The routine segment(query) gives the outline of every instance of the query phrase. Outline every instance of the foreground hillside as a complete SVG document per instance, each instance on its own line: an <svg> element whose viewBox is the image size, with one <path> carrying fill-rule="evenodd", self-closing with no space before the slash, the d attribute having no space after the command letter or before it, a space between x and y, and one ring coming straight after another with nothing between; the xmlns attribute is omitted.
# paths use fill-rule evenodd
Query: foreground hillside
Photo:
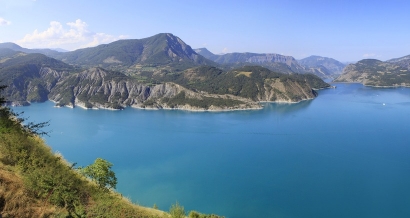
<svg viewBox="0 0 410 218"><path fill-rule="evenodd" d="M408 63L408 58L401 59L403 60L394 59L394 61L389 61L383 62L379 60L373 59L367 59L359 61L355 64L351 64L347 66L344 70L343 74L333 81L336 82L356 82L361 83L365 85L372 86L388 87L401 86L410 86L410 69Z"/></svg>
<svg viewBox="0 0 410 218"><path fill-rule="evenodd" d="M0 200L0 214L4 217L148 217L168 217L168 215L160 211L141 207L132 204L116 193L100 187L87 179L76 171L73 166L64 161L61 156L52 154L50 149L38 135L42 124L32 124L22 125L23 119L16 119L15 114L7 108L3 107L4 99L0 98Z"/></svg>
<svg viewBox="0 0 410 218"><path fill-rule="evenodd" d="M95 178L85 176L79 168L75 168L75 164L70 164L63 159L61 155L52 153L50 149L38 135L46 134L40 129L48 123L35 124L31 123L23 124L25 120L19 117L8 108L4 106L5 100L0 96L0 217L89 217L121 217L150 218L185 217L186 214L182 206L177 204L172 206L169 214L159 210L135 205L123 198L121 194L114 192L110 187L102 185L101 180L89 180ZM191 210L189 217L220 218L216 215L205 215ZM104 168L97 168L99 173L104 172ZM5 88L1 85L0 92Z"/></svg>

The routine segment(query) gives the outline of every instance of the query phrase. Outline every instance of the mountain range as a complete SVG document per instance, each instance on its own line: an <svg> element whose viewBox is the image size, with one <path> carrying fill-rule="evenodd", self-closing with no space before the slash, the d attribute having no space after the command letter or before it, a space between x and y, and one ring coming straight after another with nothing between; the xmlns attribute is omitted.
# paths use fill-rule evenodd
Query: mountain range
<svg viewBox="0 0 410 218"><path fill-rule="evenodd" d="M87 108L120 108L128 106L143 108L177 108L193 110L217 110L255 108L260 108L259 101L271 101L294 102L314 98L317 94L315 89L330 87L316 76L308 74L299 75L293 72L303 69L293 57L273 54L259 55L252 53L225 55L224 59L227 64L234 63L229 68L206 58L196 52L188 45L179 38L169 33L164 33L143 39L121 40L111 43L69 52L59 52L47 49L26 49L11 43L0 43L0 80L9 86L6 91L8 99L14 104L21 105L48 100L52 100L61 106L81 106ZM247 65L257 65L276 66L277 72L261 67ZM245 60L250 62L239 63Z"/></svg>
<svg viewBox="0 0 410 218"><path fill-rule="evenodd" d="M228 68L234 68L249 65L255 65L262 66L274 71L278 72L291 74L294 73L302 74L311 73L325 79L332 78L336 75L341 73L345 65L342 63L333 59L319 56L312 56L298 61L291 56L286 56L278 54L270 53L241 53L214 54L205 48L197 48L199 49L194 49L197 53L207 58Z"/></svg>

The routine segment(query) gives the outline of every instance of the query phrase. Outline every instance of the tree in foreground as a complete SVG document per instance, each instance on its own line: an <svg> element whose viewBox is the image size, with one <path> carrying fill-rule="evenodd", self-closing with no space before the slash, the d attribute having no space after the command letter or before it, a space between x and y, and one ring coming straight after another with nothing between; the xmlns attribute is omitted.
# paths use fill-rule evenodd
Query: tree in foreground
<svg viewBox="0 0 410 218"><path fill-rule="evenodd" d="M186 214L185 213L184 207L178 204L180 203L176 202L176 204L171 206L170 211L171 218L185 218Z"/></svg>
<svg viewBox="0 0 410 218"><path fill-rule="evenodd" d="M100 188L104 189L111 188L116 189L117 179L114 172L115 171L110 170L113 165L113 164L101 158L97 158L94 163L90 165L83 168L79 168L79 171L84 175L94 181L98 184Z"/></svg>

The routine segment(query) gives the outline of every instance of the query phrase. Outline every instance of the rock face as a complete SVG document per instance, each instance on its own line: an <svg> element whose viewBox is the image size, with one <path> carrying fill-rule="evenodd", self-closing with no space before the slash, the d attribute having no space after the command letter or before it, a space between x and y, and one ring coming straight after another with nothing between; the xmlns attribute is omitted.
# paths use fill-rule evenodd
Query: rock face
<svg viewBox="0 0 410 218"><path fill-rule="evenodd" d="M31 102L43 102L47 100L55 101L57 106L66 106L73 107L78 106L86 108L100 108L119 109L129 106L140 108L152 108L156 109L165 108L193 110L223 110L246 109L257 109L262 108L258 103L248 99L230 95L221 95L195 92L187 89L177 84L170 82L152 86L143 85L120 73L105 70L101 68L93 68L77 73L60 72L44 67L30 79L25 81L23 86L19 86L20 80L14 81L13 85L8 87L9 93L10 104L18 106L27 105Z"/></svg>
<svg viewBox="0 0 410 218"><path fill-rule="evenodd" d="M401 66L393 62L383 62L379 60L371 59L367 59L359 61L355 64L351 64L347 66L344 70L343 74L333 81L336 82L355 82L370 86L392 87L397 86L410 86L410 70L406 67Z"/></svg>

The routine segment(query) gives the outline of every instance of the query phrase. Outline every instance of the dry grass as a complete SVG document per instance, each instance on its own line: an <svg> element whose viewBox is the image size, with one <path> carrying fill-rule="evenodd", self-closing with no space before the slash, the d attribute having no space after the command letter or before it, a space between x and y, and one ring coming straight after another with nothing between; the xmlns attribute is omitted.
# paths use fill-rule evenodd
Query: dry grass
<svg viewBox="0 0 410 218"><path fill-rule="evenodd" d="M239 77L237 76L243 75L249 78L251 77L252 72L238 72L236 76L234 77Z"/></svg>
<svg viewBox="0 0 410 218"><path fill-rule="evenodd" d="M21 178L14 172L8 170L2 165L0 165L0 214L4 217L50 217L54 214L59 213L58 209L54 206L48 203L39 201L28 197Z"/></svg>

